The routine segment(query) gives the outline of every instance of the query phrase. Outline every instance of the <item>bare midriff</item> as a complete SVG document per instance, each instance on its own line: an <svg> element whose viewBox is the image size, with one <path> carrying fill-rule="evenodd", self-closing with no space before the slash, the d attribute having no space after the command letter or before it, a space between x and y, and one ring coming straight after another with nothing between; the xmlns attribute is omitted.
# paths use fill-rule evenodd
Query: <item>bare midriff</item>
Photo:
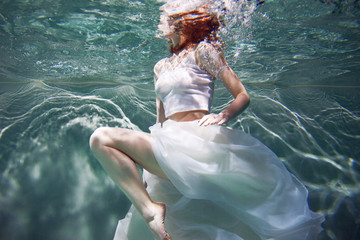
<svg viewBox="0 0 360 240"><path fill-rule="evenodd" d="M208 114L209 114L209 112L204 110L196 110L194 111L178 112L171 115L167 117L169 119L180 122L197 120L202 118L204 116Z"/></svg>

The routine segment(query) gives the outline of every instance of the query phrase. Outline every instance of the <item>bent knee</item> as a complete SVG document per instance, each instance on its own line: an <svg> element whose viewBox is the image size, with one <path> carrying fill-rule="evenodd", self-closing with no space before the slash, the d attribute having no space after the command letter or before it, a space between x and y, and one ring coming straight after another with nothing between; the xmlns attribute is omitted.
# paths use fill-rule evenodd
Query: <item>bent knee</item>
<svg viewBox="0 0 360 240"><path fill-rule="evenodd" d="M102 149L104 146L117 148L118 149L122 149L124 144L125 143L129 141L130 139L135 137L135 134L131 131L127 129L117 128L105 127L101 127L97 129L96 129L90 137L89 144L90 142L90 147L93 151Z"/></svg>
<svg viewBox="0 0 360 240"><path fill-rule="evenodd" d="M92 151L97 150L104 146L108 137L108 131L107 127L100 127L94 131L90 137L89 142L90 147Z"/></svg>

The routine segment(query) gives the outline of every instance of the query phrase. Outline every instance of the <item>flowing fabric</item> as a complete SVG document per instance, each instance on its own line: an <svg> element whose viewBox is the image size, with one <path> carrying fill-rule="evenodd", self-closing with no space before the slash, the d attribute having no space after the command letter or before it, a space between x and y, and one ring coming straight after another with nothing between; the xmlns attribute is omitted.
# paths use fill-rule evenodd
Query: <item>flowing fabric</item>
<svg viewBox="0 0 360 240"><path fill-rule="evenodd" d="M170 180L164 180L144 171L144 179L148 184L147 190L154 201L163 202L167 205L166 221L166 228L174 240L196 239L201 240L255 240L259 239L294 240L314 240L321 230L322 215L311 212L307 202L308 192L304 185L286 169L284 165L274 153L257 139L240 130L234 130L223 126L213 125L204 127L197 125L197 121L185 122L176 122L168 119L162 126L158 123L151 127L152 145L155 156L162 170L166 173ZM119 221L114 240L142 240L153 239L152 234L137 211L132 207L126 217Z"/></svg>

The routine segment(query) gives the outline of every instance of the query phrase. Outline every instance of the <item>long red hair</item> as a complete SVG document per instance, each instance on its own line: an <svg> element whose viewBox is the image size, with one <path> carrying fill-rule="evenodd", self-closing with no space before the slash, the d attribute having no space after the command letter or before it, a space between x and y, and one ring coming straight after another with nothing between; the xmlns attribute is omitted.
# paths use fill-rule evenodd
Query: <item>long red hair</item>
<svg viewBox="0 0 360 240"><path fill-rule="evenodd" d="M217 50L221 50L223 43L219 37L218 37L217 33L222 23L215 14L210 14L206 11L195 10L187 12L173 15L169 16L169 23L174 26L174 31L182 35L185 39L181 45L174 46L171 43L170 50L171 53L175 53L180 51L190 45L195 45L205 40L211 43L219 49Z"/></svg>

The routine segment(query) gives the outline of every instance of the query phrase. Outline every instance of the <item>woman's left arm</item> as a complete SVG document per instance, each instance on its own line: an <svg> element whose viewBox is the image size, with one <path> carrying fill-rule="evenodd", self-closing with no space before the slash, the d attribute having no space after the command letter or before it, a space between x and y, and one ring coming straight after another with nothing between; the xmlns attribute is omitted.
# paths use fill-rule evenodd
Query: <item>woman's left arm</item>
<svg viewBox="0 0 360 240"><path fill-rule="evenodd" d="M228 65L221 53L218 53L215 59L213 58L211 66L213 68L209 72L213 75L218 79L222 81L225 87L227 88L234 98L234 101L226 108L218 114L209 114L205 116L199 121L199 125L205 126L213 124L217 124L221 125L227 123L231 119L235 117L239 114L249 105L250 99L245 88L239 79L233 71ZM205 64L203 67L208 68ZM214 72L214 66L216 70Z"/></svg>

